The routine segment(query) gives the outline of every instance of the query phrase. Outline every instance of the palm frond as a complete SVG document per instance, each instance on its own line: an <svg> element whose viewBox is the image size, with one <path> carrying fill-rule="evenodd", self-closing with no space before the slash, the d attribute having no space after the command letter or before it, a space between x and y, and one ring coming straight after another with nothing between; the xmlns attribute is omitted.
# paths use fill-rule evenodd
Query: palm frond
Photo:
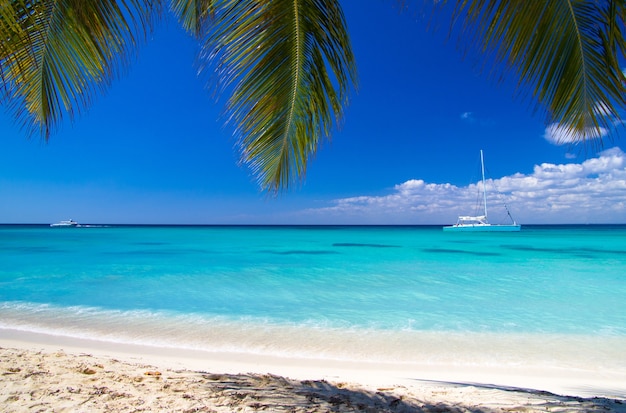
<svg viewBox="0 0 626 413"><path fill-rule="evenodd" d="M483 52L493 52L497 62L517 71L521 82L530 85L532 93L546 110L548 122L557 122L577 142L600 136L602 128L610 129L619 115L619 110L626 106L625 79L618 62L624 55L624 2L616 0L587 1L573 0L528 1L524 0L457 0L455 7L456 18L463 21L463 33L472 41L483 45Z"/></svg>
<svg viewBox="0 0 626 413"><path fill-rule="evenodd" d="M3 103L7 103L31 134L38 131L47 139L52 129L68 114L71 119L75 113L88 106L93 96L109 84L120 68L124 66L140 40L151 27L155 9L159 7L159 1L123 0L103 0L95 1L73 0L0 0L0 77L5 89L1 97Z"/></svg>
<svg viewBox="0 0 626 413"><path fill-rule="evenodd" d="M178 18L181 24L185 30L197 37L200 38L206 34L210 28L210 23L214 13L213 6L214 0L171 0L171 9Z"/></svg>
<svg viewBox="0 0 626 413"><path fill-rule="evenodd" d="M232 0L214 1L214 18L211 32L207 39L204 56L213 66L221 83L218 91L231 94L226 109L228 122L232 123L241 153L241 161L249 167L263 189L273 192L283 189L304 176L308 161L315 153L322 139L329 136L334 121L341 120L351 82L356 80L356 70L343 14L337 0L260 0L252 2Z"/></svg>

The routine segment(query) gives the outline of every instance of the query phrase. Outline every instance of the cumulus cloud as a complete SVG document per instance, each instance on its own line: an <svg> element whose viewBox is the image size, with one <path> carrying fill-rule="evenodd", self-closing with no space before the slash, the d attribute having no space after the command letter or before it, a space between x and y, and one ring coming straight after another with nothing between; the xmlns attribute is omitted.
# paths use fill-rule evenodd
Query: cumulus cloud
<svg viewBox="0 0 626 413"><path fill-rule="evenodd" d="M544 133L544 139L555 145L563 145L580 142L582 139L582 134L573 132L558 123L554 123L547 126ZM585 136L586 139L600 139L608 135L609 131L605 128L601 127L597 129L590 129L586 131Z"/></svg>
<svg viewBox="0 0 626 413"><path fill-rule="evenodd" d="M531 174L518 173L500 178L487 180L489 214L491 223L506 222L507 215L504 207L506 203L517 221L523 224L596 223L626 223L626 155L620 148L616 147L599 153L597 157L578 163L554 164L548 163L536 164ZM330 206L308 210L307 214L322 217L329 223L431 224L455 223L457 216L479 213L481 182L462 187L446 183L442 184L428 183L420 179L412 179L402 183L396 184L390 194L379 196L360 196L333 200Z"/></svg>
<svg viewBox="0 0 626 413"><path fill-rule="evenodd" d="M556 145L562 145L581 142L583 139L601 139L605 137L610 133L609 129L603 127L593 128L587 128L583 134L569 130L559 123L552 123L546 127L544 134L544 138L549 142ZM614 112L607 106L603 104L596 104L594 111L600 118L603 118L615 127L621 126L625 122L618 117L614 117Z"/></svg>

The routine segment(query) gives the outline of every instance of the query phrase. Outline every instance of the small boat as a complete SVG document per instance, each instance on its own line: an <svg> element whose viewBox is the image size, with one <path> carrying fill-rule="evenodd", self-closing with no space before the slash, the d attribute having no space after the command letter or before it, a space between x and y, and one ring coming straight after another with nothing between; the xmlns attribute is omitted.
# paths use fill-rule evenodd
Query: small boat
<svg viewBox="0 0 626 413"><path fill-rule="evenodd" d="M456 224L449 226L444 226L443 231L468 232L516 232L521 230L521 225L517 224L506 207L505 206L508 216L512 219L512 224L489 224L487 216L487 199L485 182L484 163L483 150L480 151L483 194L483 199L484 211L483 215L475 216L459 216Z"/></svg>
<svg viewBox="0 0 626 413"><path fill-rule="evenodd" d="M76 222L71 219L67 220L64 220L57 223L50 224L50 227L76 227L81 226Z"/></svg>

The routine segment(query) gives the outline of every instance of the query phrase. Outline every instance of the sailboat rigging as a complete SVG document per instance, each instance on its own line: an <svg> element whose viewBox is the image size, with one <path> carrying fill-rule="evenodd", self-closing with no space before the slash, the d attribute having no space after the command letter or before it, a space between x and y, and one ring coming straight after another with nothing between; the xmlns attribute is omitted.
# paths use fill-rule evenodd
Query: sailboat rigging
<svg viewBox="0 0 626 413"><path fill-rule="evenodd" d="M507 213L513 222L512 224L491 224L488 222L487 201L487 197L485 181L485 172L483 150L480 151L483 195L483 215L475 216L459 216L456 224L442 227L444 231L462 231L485 232L513 232L520 231L521 226L515 222L506 206Z"/></svg>

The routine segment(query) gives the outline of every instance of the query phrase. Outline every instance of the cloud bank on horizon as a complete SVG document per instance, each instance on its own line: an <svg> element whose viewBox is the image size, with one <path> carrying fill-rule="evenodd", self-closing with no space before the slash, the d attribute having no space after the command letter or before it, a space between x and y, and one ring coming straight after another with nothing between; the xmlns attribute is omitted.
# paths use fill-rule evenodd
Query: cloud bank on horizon
<svg viewBox="0 0 626 413"><path fill-rule="evenodd" d="M519 224L559 224L578 223L583 224L626 223L626 154L618 146L601 152L595 157L579 163L556 164L544 163L535 166L531 174L518 173L497 179L488 179L486 183L488 191L489 219L491 223L507 223L506 204ZM354 224L448 224L456 222L456 216L480 213L482 184L476 183L461 187L446 183L428 183L420 179L412 179L394 186L390 194L379 196L366 195L333 200L330 206L307 210L305 215L323 217L330 223L340 222Z"/></svg>

